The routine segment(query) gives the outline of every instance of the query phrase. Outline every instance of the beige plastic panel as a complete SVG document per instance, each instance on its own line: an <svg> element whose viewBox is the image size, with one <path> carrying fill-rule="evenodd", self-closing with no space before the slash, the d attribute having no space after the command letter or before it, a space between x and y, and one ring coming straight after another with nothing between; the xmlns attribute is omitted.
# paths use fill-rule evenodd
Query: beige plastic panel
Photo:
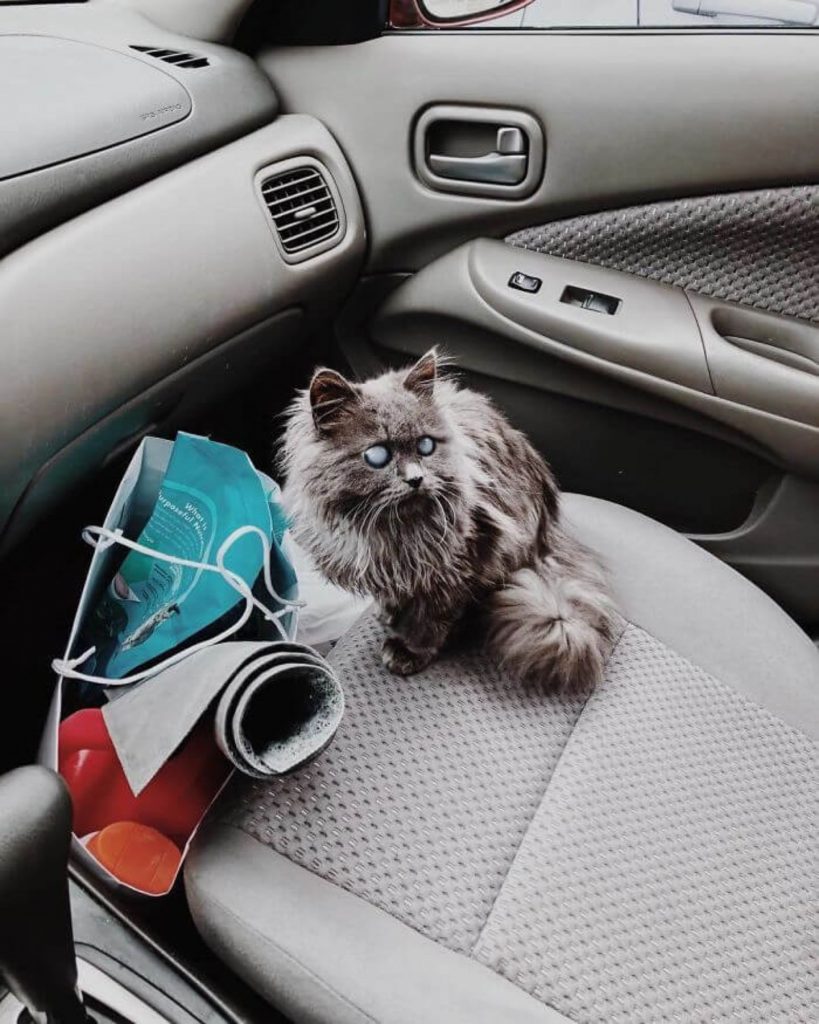
<svg viewBox="0 0 819 1024"><path fill-rule="evenodd" d="M311 113L323 120L346 151L366 199L371 238L370 269L415 270L462 242L483 235L495 236L573 213L659 197L697 194L762 185L819 181L819 132L816 125L819 72L816 36L810 32L735 33L499 33L471 31L392 34L355 46L272 49L261 58L286 109ZM529 112L542 124L547 142L545 175L533 197L517 202L445 195L425 187L413 172L411 154L413 123L421 110L434 103L492 105Z"/></svg>
<svg viewBox="0 0 819 1024"><path fill-rule="evenodd" d="M0 181L0 255L78 214L167 171L269 123L275 117L279 104L267 78L250 58L234 49L193 40L166 30L132 10L107 2L62 4L0 4L0 59L9 77L5 51L22 37L40 37L41 46L59 47L77 65L71 73L58 61L23 62L23 81L27 81L28 100L10 102L22 88L6 81L0 97L0 143L10 155L21 144L13 137L25 106L35 106L37 113L25 132L31 165L40 169ZM131 49L134 44L194 52L209 59L208 67L186 68L160 61ZM172 123L175 103L137 85L135 68L174 85L186 98L183 118ZM124 136L136 134L134 127L150 122L154 129L116 147L94 138L102 122L107 132L121 130ZM116 77L101 67L104 56L110 66L133 65L129 76L133 85L126 104ZM75 147L75 159L54 149ZM88 103L87 96L96 90L96 98Z"/></svg>
<svg viewBox="0 0 819 1024"><path fill-rule="evenodd" d="M549 338L606 360L708 393L713 393L697 323L683 290L616 271L516 249L504 243L484 239L475 241L468 249L470 278L478 294L493 308L511 320ZM613 296L620 304L613 315L577 307L561 301L567 286ZM516 271L541 279L540 289L533 294L511 288L508 282Z"/></svg>
<svg viewBox="0 0 819 1024"><path fill-rule="evenodd" d="M699 324L716 393L723 398L819 427L819 327L800 320L768 314L690 293L689 298Z"/></svg>
<svg viewBox="0 0 819 1024"><path fill-rule="evenodd" d="M460 247L422 270L389 296L372 323L372 337L379 343L401 350L412 349L432 316L441 317L521 343L675 403L736 431L774 462L803 475L819 479L819 430L811 422L798 422L801 405L782 400L790 415L776 415L763 406L754 408L755 393L747 389L733 401L711 393L709 388L679 382L671 377L663 345L669 321L646 323L639 334L646 344L631 342L613 331L607 344L602 332L598 341L578 332L576 323L563 320L563 314L532 304L526 306L505 294L510 252L514 260L526 255L494 240L478 240ZM622 274L563 260L566 278L593 271L611 284L601 290L616 295L611 283L620 281ZM543 274L552 273L552 258L530 253L532 261L543 261ZM654 329L656 342L656 370L651 370L650 341ZM627 364L629 350L641 361L639 366ZM531 262L521 269L534 274L540 263ZM757 356L735 349L744 359L757 360ZM664 286L644 281L648 287L664 291ZM771 362L772 373L787 368ZM803 374L815 386L818 378ZM444 336L432 339L446 344Z"/></svg>
<svg viewBox="0 0 819 1024"><path fill-rule="evenodd" d="M728 533L693 536L697 542L732 565L776 599L790 614L811 627L815 637L819 621L819 484L787 475L762 488L749 517L739 528Z"/></svg>
<svg viewBox="0 0 819 1024"><path fill-rule="evenodd" d="M362 213L353 179L341 152L325 128L308 116L290 116L178 169L65 224L15 252L0 264L0 306L3 324L0 359L0 527L39 468L89 428L220 345L283 310L302 307L304 330L332 313L360 270L365 243ZM337 247L297 266L287 265L280 257L254 184L255 175L263 168L297 155L313 156L325 165L335 180L343 204L347 230Z"/></svg>
<svg viewBox="0 0 819 1024"><path fill-rule="evenodd" d="M247 9L251 6L252 0L96 0L111 6L120 6L133 8L160 26L195 38L220 42L229 42Z"/></svg>
<svg viewBox="0 0 819 1024"><path fill-rule="evenodd" d="M3 144L0 148L0 179L16 176L127 142L180 121L189 116L193 101L183 85L165 72L160 61L153 65L104 48L75 41L35 35L0 35L0 96L16 96L2 114Z"/></svg>
<svg viewBox="0 0 819 1024"><path fill-rule="evenodd" d="M217 401L234 402L241 388L273 375L278 367L297 359L304 331L302 310L291 308L278 313L190 361L96 422L45 462L33 476L0 535L0 554L12 548L62 499L83 476L91 475L131 450L144 435L153 434L169 437L178 429L186 429L201 411Z"/></svg>

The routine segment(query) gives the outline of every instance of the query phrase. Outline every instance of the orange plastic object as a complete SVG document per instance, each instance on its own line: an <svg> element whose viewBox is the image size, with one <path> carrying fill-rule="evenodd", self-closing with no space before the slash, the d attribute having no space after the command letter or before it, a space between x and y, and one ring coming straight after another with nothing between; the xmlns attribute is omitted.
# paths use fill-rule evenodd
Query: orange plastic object
<svg viewBox="0 0 819 1024"><path fill-rule="evenodd" d="M181 862L181 852L173 842L151 827L133 822L117 822L107 826L93 836L89 841L86 848L107 870L122 882L149 894L160 895L168 891L173 883Z"/></svg>
<svg viewBox="0 0 819 1024"><path fill-rule="evenodd" d="M213 736L213 725L205 720L199 725L137 798L132 793L117 757L100 708L77 711L61 723L59 733L59 769L72 795L74 832L80 837L96 832L115 822L130 821L149 826L172 839L180 848L185 845L230 772L231 766L219 751Z"/></svg>

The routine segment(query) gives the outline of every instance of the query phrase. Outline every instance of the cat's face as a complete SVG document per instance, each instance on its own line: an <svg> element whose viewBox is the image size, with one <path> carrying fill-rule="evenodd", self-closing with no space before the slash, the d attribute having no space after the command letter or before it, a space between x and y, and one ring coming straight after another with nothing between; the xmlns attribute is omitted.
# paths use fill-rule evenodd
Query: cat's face
<svg viewBox="0 0 819 1024"><path fill-rule="evenodd" d="M404 513L423 514L424 506L438 506L452 497L456 489L458 455L453 446L452 430L441 404L436 399L437 359L431 351L406 373L389 373L362 384L352 384L333 370L319 370L314 377L309 392L317 455L322 471L314 476L315 485L321 487L323 500L333 506L334 512L372 524L374 515L393 516L399 524Z"/></svg>

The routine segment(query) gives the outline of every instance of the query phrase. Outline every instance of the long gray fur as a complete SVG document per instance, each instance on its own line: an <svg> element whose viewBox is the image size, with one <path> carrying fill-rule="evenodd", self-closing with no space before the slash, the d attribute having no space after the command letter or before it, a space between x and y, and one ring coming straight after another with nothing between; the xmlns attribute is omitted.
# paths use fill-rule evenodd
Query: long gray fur
<svg viewBox="0 0 819 1024"><path fill-rule="evenodd" d="M545 461L484 395L462 388L441 372L434 350L408 370L390 372L356 385L332 370L319 370L291 407L284 442L285 504L293 520L296 539L309 550L328 579L348 590L372 595L379 603L381 620L390 630L382 651L385 665L400 676L419 671L431 662L457 630L468 625L485 630L491 651L514 675L562 690L586 690L600 680L618 620L602 569L591 554L560 528L559 489ZM362 454L374 445L387 446L392 458L382 469L368 466ZM419 455L418 440L425 437L436 441L432 454Z"/></svg>

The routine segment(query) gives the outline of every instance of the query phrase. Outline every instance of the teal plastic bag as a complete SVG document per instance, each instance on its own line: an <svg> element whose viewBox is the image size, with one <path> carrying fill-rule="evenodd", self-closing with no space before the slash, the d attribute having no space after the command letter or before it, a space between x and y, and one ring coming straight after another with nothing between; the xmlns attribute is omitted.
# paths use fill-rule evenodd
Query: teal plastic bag
<svg viewBox="0 0 819 1024"><path fill-rule="evenodd" d="M245 452L195 435L181 433L177 436L150 515L132 544L119 540L132 548L110 580L83 628L83 639L93 647L93 655L83 665L84 673L109 680L120 680L198 638L218 631L243 601L250 610L248 595L266 573L274 595L287 604L295 604L296 576L280 545L287 525L275 483L256 471ZM291 631L279 622L279 633L286 636ZM103 530L95 530L104 544ZM254 605L265 608L257 598Z"/></svg>

